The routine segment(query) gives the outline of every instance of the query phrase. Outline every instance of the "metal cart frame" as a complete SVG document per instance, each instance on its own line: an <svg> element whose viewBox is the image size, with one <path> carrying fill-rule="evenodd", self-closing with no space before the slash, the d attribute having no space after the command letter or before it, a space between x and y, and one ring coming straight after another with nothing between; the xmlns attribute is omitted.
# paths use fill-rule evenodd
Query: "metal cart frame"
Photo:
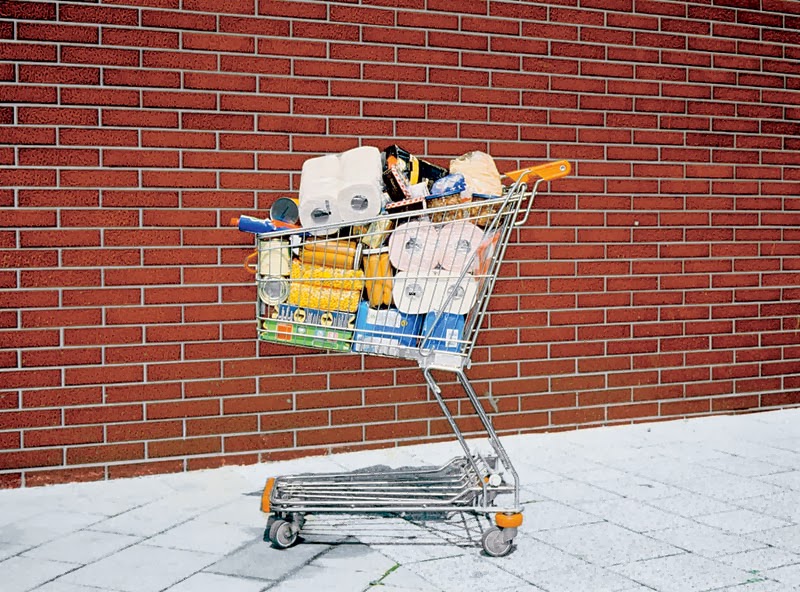
<svg viewBox="0 0 800 592"><path fill-rule="evenodd" d="M357 239L355 255L350 241L345 253L337 251L342 243L337 233L342 224L296 229L286 229L257 235L258 249L246 264L256 275L260 297L258 318L260 336L270 341L291 340L299 330L326 336L320 342L304 336L294 343L340 350L352 348L359 353L415 360L465 454L441 466L285 476L268 479L262 495L262 510L269 514L265 536L277 549L294 545L309 513L440 513L465 512L494 517L495 525L483 531L482 547L489 556L502 556L510 552L522 520L519 477L467 375L471 357L512 232L527 221L540 183L569 175L569 162L557 161L508 173L503 195L479 205L472 202L383 215L358 222L345 237ZM336 322L337 311L352 310L352 293L357 302L364 287L377 290L379 278L362 275L359 269L366 252L364 243L384 243L390 227L399 232L409 221L421 219L434 221L437 230L453 220L480 226L482 239L446 274L428 269L408 274L415 282L448 282L446 294L428 308L424 327L389 335L400 346L376 346L369 330L349 336L345 326ZM457 377L487 436L495 456L484 457L472 451L444 400L433 371L451 372ZM467 309L455 340L444 337L442 330L466 287L475 295L460 312ZM306 319L306 307L325 299L323 319ZM495 501L499 495L512 496L508 503L497 505ZM422 238L411 237L406 245L418 248ZM298 256L308 260L304 268Z"/></svg>

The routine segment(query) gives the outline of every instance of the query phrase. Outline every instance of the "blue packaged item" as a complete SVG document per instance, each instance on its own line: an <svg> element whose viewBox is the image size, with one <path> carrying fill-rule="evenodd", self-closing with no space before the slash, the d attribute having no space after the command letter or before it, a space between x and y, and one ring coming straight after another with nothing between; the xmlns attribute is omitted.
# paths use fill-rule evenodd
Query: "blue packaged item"
<svg viewBox="0 0 800 592"><path fill-rule="evenodd" d="M394 356L401 356L403 348L415 348L421 331L424 315L408 314L401 312L395 308L381 309L371 308L366 300L359 304L356 320L356 329L353 341L353 351Z"/></svg>
<svg viewBox="0 0 800 592"><path fill-rule="evenodd" d="M269 219L261 220L251 216L243 215L239 217L237 225L240 231L258 234L262 234L272 232L279 229Z"/></svg>
<svg viewBox="0 0 800 592"><path fill-rule="evenodd" d="M435 181L430 190L430 196L433 198L442 196L446 194L451 194L463 192L466 188L466 184L464 176L460 173L454 173L445 176Z"/></svg>
<svg viewBox="0 0 800 592"><path fill-rule="evenodd" d="M465 323L465 316L456 314L431 312L425 315L425 319L422 331L422 337L427 336L432 327L433 329L430 336L421 343L422 349L431 349L454 352L460 352L463 344L462 342Z"/></svg>

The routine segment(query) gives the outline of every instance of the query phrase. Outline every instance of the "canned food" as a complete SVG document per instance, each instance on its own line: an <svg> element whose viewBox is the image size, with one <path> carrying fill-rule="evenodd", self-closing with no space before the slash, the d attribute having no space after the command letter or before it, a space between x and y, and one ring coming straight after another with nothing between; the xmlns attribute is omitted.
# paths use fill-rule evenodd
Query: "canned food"
<svg viewBox="0 0 800 592"><path fill-rule="evenodd" d="M290 292L290 285L288 280L282 277L268 277L258 281L258 296L267 305L275 306L287 300Z"/></svg>

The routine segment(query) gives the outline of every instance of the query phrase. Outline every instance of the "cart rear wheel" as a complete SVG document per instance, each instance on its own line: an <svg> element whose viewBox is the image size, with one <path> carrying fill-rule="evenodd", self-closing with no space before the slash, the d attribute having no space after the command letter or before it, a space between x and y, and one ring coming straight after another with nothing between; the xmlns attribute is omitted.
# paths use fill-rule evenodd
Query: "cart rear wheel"
<svg viewBox="0 0 800 592"><path fill-rule="evenodd" d="M482 546L487 555L494 557L501 557L506 555L511 551L514 539L506 541L504 537L502 529L496 526L492 526L485 531L482 536Z"/></svg>
<svg viewBox="0 0 800 592"><path fill-rule="evenodd" d="M275 519L269 528L269 532L268 537L273 547L279 549L285 549L293 545L298 538L299 530L294 528L292 524L282 519Z"/></svg>

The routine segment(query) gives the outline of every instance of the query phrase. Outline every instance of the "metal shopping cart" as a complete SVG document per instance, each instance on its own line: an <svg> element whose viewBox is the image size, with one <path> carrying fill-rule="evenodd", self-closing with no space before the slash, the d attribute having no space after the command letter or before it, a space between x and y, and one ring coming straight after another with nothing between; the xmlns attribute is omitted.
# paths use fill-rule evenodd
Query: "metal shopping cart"
<svg viewBox="0 0 800 592"><path fill-rule="evenodd" d="M345 228L339 223L305 228L280 229L257 235L257 249L244 264L255 274L258 292L257 317L259 339L267 342L412 360L417 364L465 454L441 466L394 469L372 469L331 474L299 474L268 479L262 495L262 510L269 515L265 535L275 548L287 548L295 543L308 515L325 513L354 514L472 513L495 521L482 534L482 547L490 557L508 554L522 521L519 478L465 372L470 360L512 231L526 222L540 183L565 176L571 171L568 161L557 161L505 174L504 194L466 202L442 200L425 204L414 200L390 213L372 217ZM472 451L443 398L433 371L452 372L456 376L488 436L494 454L485 456ZM496 500L500 495L511 500L499 505Z"/></svg>

